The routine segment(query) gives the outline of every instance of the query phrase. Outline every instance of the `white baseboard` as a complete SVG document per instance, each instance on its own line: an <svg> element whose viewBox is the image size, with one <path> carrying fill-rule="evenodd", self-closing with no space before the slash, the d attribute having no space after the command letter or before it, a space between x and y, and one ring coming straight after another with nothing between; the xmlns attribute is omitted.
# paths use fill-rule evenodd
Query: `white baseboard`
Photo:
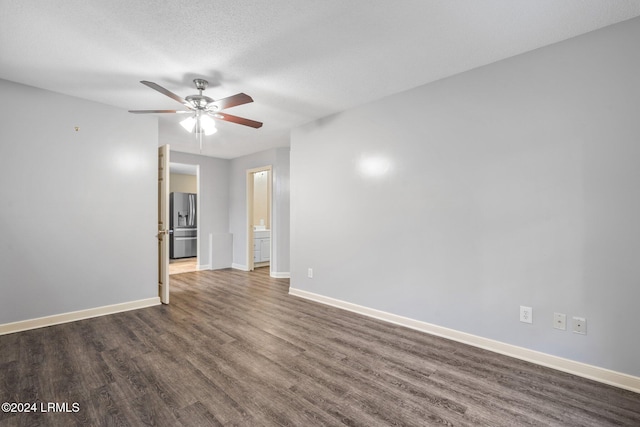
<svg viewBox="0 0 640 427"><path fill-rule="evenodd" d="M290 278L290 272L271 272L270 275L270 277L275 278Z"/></svg>
<svg viewBox="0 0 640 427"><path fill-rule="evenodd" d="M290 278L290 272L270 272L270 277L277 278ZM234 263L231 266L232 269L235 269L243 271L249 271L248 266ZM267 262L262 265L259 264L261 263L257 263L253 266L256 267L266 266L270 264Z"/></svg>
<svg viewBox="0 0 640 427"><path fill-rule="evenodd" d="M249 271L248 268L248 266L239 264L233 263L231 267L232 269L236 269L244 271Z"/></svg>
<svg viewBox="0 0 640 427"><path fill-rule="evenodd" d="M211 270L211 265L209 264L205 265L196 265L196 270L199 271L207 270Z"/></svg>
<svg viewBox="0 0 640 427"><path fill-rule="evenodd" d="M149 307L161 304L159 296L146 299L111 305L82 310L15 322L3 324L0 324L0 335L4 335L22 331L55 325L80 320L106 315L132 310Z"/></svg>
<svg viewBox="0 0 640 427"><path fill-rule="evenodd" d="M350 311L409 328L501 354L582 377L638 393L640 393L640 377L630 375L540 352L451 329L355 304L290 287L289 294L324 304Z"/></svg>

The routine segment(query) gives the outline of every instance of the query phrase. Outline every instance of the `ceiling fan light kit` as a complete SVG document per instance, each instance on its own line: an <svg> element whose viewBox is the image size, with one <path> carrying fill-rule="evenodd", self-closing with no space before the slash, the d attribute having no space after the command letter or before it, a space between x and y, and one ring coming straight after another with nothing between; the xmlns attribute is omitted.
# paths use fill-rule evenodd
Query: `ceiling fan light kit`
<svg viewBox="0 0 640 427"><path fill-rule="evenodd" d="M196 95L190 95L183 99L183 98L155 83L147 81L141 81L141 83L167 96L184 105L189 110L129 110L130 113L141 114L167 113L180 114L193 114L180 122L181 126L185 128L188 132L194 133L200 142L200 150L202 150L202 135L211 135L216 134L217 130L214 118L220 120L226 121L254 128L260 128L263 124L260 122L232 115L219 113L219 111L229 108L253 102L252 98L244 93L240 93L229 97L215 100L201 93L209 86L207 80L201 79L193 79L196 89L200 92Z"/></svg>
<svg viewBox="0 0 640 427"><path fill-rule="evenodd" d="M188 132L198 134L203 133L208 136L216 133L217 129L214 120L210 116L206 115L197 115L197 112L196 115L188 117L187 119L181 121L180 123Z"/></svg>

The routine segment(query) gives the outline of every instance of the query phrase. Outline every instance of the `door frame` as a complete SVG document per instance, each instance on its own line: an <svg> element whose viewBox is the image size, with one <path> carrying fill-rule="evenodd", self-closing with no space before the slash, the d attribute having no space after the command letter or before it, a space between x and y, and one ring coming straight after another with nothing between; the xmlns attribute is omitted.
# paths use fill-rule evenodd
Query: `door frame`
<svg viewBox="0 0 640 427"><path fill-rule="evenodd" d="M157 221L158 225L157 231L158 247L158 291L160 299L163 304L169 304L170 287L169 270L169 214L169 206L170 172L170 146L168 144L158 147L158 217Z"/></svg>
<svg viewBox="0 0 640 427"><path fill-rule="evenodd" d="M269 173L268 185L269 209L269 218L271 234L270 243L270 259L269 264L270 272L272 271L273 261L274 224L273 217L273 169L272 165L268 165L246 170L246 222L247 238L246 243L247 271L254 271L254 262L253 258L254 252L253 248L254 238L253 220L254 208L254 174L265 171Z"/></svg>

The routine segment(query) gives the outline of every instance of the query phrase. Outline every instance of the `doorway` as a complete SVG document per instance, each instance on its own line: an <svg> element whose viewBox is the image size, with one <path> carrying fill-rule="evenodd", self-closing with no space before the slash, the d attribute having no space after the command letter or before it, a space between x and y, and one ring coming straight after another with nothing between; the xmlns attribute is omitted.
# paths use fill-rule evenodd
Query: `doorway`
<svg viewBox="0 0 640 427"><path fill-rule="evenodd" d="M197 271L198 267L199 246L199 204L198 189L199 165L170 162L169 192L170 196L170 227L171 233L170 238L169 271L170 275L188 272Z"/></svg>
<svg viewBox="0 0 640 427"><path fill-rule="evenodd" d="M271 264L272 244L272 165L247 170L247 265L249 272L260 267L266 267L270 269Z"/></svg>

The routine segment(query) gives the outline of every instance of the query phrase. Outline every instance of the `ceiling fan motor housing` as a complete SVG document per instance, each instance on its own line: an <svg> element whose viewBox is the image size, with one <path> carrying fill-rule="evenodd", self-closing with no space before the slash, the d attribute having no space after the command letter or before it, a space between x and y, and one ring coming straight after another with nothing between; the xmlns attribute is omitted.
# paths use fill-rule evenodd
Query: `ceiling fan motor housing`
<svg viewBox="0 0 640 427"><path fill-rule="evenodd" d="M185 99L192 104L195 108L199 110L203 110L207 109L208 105L214 102L212 98L202 95L202 91L208 87L208 81L204 79L194 79L193 81L197 90L199 91L199 95L191 95L186 97ZM217 106L213 106L212 110L218 110Z"/></svg>
<svg viewBox="0 0 640 427"><path fill-rule="evenodd" d="M207 105L215 101L213 99L207 96L201 95L190 95L185 98L189 103L190 103L197 109L202 110L206 109Z"/></svg>

